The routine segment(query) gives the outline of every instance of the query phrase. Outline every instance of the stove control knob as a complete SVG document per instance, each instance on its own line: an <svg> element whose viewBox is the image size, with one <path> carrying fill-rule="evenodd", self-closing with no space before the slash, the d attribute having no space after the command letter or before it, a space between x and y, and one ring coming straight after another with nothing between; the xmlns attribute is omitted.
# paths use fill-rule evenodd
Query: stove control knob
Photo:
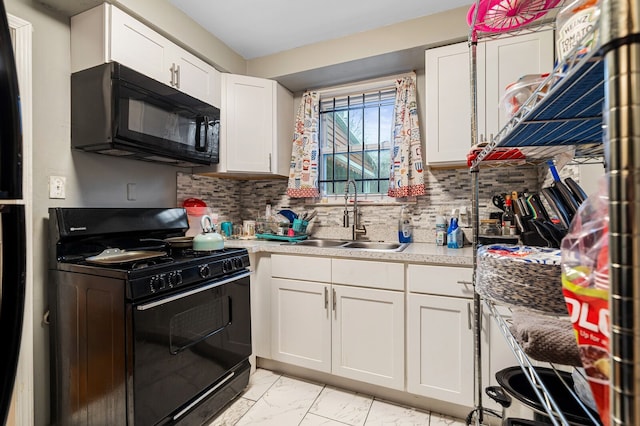
<svg viewBox="0 0 640 426"><path fill-rule="evenodd" d="M167 276L164 274L158 276L159 288L161 290L166 288L167 284Z"/></svg>
<svg viewBox="0 0 640 426"><path fill-rule="evenodd" d="M208 278L211 272L209 266L210 265L202 265L199 270L200 276L203 278Z"/></svg>
<svg viewBox="0 0 640 426"><path fill-rule="evenodd" d="M160 280L158 276L152 276L149 283L149 286L151 293L155 293L159 289L160 285Z"/></svg>
<svg viewBox="0 0 640 426"><path fill-rule="evenodd" d="M243 266L242 258L238 257L237 257L233 259L233 262L236 269L241 269Z"/></svg>
<svg viewBox="0 0 640 426"><path fill-rule="evenodd" d="M168 275L168 284L170 288L172 288L181 284L182 284L182 277L180 271L175 271L177 272L173 272Z"/></svg>
<svg viewBox="0 0 640 426"><path fill-rule="evenodd" d="M233 270L233 265L230 259L226 259L225 261L224 259L222 266L223 272L229 272Z"/></svg>

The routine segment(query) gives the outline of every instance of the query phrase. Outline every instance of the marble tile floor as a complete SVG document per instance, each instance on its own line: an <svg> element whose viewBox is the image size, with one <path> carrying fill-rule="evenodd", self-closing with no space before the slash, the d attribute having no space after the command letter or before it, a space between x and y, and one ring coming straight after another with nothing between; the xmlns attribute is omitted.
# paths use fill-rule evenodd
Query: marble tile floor
<svg viewBox="0 0 640 426"><path fill-rule="evenodd" d="M249 387L221 413L209 426L253 425L268 426L343 426L347 425L384 426L435 426L439 425L464 426L464 421L389 403L367 395L355 393L324 385L309 382L279 374L263 369L258 369L251 377Z"/></svg>

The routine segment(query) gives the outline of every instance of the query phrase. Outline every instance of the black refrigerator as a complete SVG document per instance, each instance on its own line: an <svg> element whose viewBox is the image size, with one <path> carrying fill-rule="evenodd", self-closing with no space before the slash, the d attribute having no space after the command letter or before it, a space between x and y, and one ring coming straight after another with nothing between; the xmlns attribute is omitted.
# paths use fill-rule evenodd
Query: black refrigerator
<svg viewBox="0 0 640 426"><path fill-rule="evenodd" d="M6 424L14 386L20 349L25 299L26 263L25 210L22 183L23 156L19 90L12 43L4 3L0 0L0 279L1 283L0 292L0 354L0 424Z"/></svg>

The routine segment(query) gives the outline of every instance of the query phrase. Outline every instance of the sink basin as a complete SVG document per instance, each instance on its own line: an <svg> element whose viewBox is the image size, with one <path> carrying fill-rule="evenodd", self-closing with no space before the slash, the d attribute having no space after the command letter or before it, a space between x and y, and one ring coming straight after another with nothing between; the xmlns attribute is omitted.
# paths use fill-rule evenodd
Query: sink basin
<svg viewBox="0 0 640 426"><path fill-rule="evenodd" d="M324 247L338 247L350 242L343 240L321 239L311 239L309 240L304 240L296 243L296 245L301 246Z"/></svg>
<svg viewBox="0 0 640 426"><path fill-rule="evenodd" d="M293 243L298 246L304 246L324 248L337 248L341 249L343 248L355 250L366 250L392 252L399 252L405 249L407 245L406 243L383 242L369 241L355 241L345 240L323 239L310 239Z"/></svg>
<svg viewBox="0 0 640 426"><path fill-rule="evenodd" d="M381 251L388 251L399 252L405 249L407 245L406 243L381 242L367 241L354 241L346 243L342 246L343 248L354 249L374 250Z"/></svg>

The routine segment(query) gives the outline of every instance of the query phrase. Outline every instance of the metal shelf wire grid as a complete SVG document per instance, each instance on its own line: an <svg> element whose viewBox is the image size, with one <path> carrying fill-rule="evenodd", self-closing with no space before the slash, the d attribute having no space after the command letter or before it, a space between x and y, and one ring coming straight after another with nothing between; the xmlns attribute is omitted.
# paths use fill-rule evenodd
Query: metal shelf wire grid
<svg viewBox="0 0 640 426"><path fill-rule="evenodd" d="M630 238L628 218L640 220L640 208L632 209L640 204L640 192L636 184L640 166L634 163L637 153L634 148L640 137L637 131L637 113L624 115L621 109L639 105L635 78L640 68L639 61L625 61L626 58L637 58L640 50L636 34L640 12L636 2L622 2L615 0L603 0L601 17L584 39L599 31L600 39L609 38L622 42L619 46L606 39L603 43L614 46L604 59L596 48L584 56L576 45L567 62L557 66L502 129L470 162L473 195L474 251L477 247L479 218L478 209L478 172L481 167L511 166L528 163L537 164L569 151L578 162L601 161L605 155L610 155L610 184L619 191L611 194L611 280L612 358L613 364L611 414L611 425L638 424L640 418L639 374L636 367L638 357L636 352L639 306L635 280L630 271L638 270L638 252L624 256L621 247L637 247L637 238ZM529 360L492 304L485 302L543 406L555 425L554 413L564 425L568 423L538 377ZM517 35L514 33L490 34L474 31L475 17L469 36L472 70L472 143L477 143L476 67L475 48L479 40ZM481 357L477 347L475 366L476 374L476 411L482 423ZM476 331L474 346L480 346L481 312L476 312ZM531 32L542 30L542 24L520 29ZM513 160L514 149L519 150L525 156ZM621 128L607 129L606 125L610 120ZM477 307L481 306L480 296L476 294L473 299ZM474 256L474 283L477 264ZM480 8L481 0L476 0L476 9ZM564 7L565 1L558 4L557 9ZM625 71L623 65L634 69Z"/></svg>
<svg viewBox="0 0 640 426"><path fill-rule="evenodd" d="M553 399L552 394L541 379L530 360L513 335L506 320L500 314L497 308L492 302L485 299L484 303L504 337L519 364L526 375L534 391L540 402L549 415L550 419L554 425L568 425L569 423L556 401ZM561 376L558 373L558 378L563 382L579 406L583 409L585 413L595 425L601 424L593 416L576 394L570 385L564 382ZM551 365L554 371L556 368Z"/></svg>
<svg viewBox="0 0 640 426"><path fill-rule="evenodd" d="M565 63L558 64L550 74L538 87L507 123L483 149L471 163L472 168L477 167L491 154L491 162L483 165L490 166L499 166L500 160L511 162L507 148L518 148L525 156L528 163L537 164L558 154L572 150L575 158L595 158L604 156L603 139L602 113L604 102L604 65L598 50L593 50L587 54L580 54L578 44ZM588 34L584 38L590 37L598 28L597 22ZM501 150L506 154L500 157Z"/></svg>

